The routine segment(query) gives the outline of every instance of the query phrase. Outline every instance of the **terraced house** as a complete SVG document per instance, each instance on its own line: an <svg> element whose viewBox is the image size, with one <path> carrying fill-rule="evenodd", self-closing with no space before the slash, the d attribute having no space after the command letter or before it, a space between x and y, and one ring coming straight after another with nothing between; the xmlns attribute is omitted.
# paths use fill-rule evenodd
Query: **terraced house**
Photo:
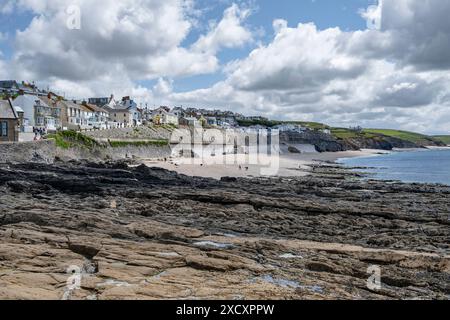
<svg viewBox="0 0 450 320"><path fill-rule="evenodd" d="M56 104L51 103L48 98L35 95L23 94L25 95L19 95L13 102L13 106L23 110L24 116L23 123L24 131L28 132L34 128L44 129L47 131L55 131L61 128L62 124L61 118L62 114L62 108Z"/></svg>
<svg viewBox="0 0 450 320"><path fill-rule="evenodd" d="M88 126L92 128L99 129L106 129L108 124L109 118L109 112L105 109L96 105L92 104L84 103L83 106L88 109L92 112L92 116L89 118L88 122Z"/></svg>
<svg viewBox="0 0 450 320"><path fill-rule="evenodd" d="M8 100L0 100L0 142L13 142L18 141L19 131L19 118L9 98Z"/></svg>
<svg viewBox="0 0 450 320"><path fill-rule="evenodd" d="M73 101L59 100L57 103L60 107L62 111L62 128L65 130L74 130L89 129L89 120L93 115L93 111L88 108L77 101Z"/></svg>
<svg viewBox="0 0 450 320"><path fill-rule="evenodd" d="M143 120L142 110L138 108L136 103L129 97L123 97L121 101L119 102L114 101L111 97L111 101L106 105L102 107L109 112L109 120L115 125L125 127L129 127L141 125ZM93 101L92 97L89 101Z"/></svg>

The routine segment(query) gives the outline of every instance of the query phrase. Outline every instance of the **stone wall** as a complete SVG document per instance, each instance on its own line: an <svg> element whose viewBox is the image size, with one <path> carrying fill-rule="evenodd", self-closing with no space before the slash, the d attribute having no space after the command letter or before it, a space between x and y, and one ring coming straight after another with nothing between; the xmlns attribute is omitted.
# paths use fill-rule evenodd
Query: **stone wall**
<svg viewBox="0 0 450 320"><path fill-rule="evenodd" d="M83 134L100 141L111 140L169 140L172 133L172 131L162 127L155 127L139 126L141 127L129 128L122 128L103 130L97 130L82 132Z"/></svg>
<svg viewBox="0 0 450 320"><path fill-rule="evenodd" d="M95 148L94 150L90 150L81 148L61 149L57 148L56 156L63 160L74 160L72 159L81 160L103 161L110 160L120 160L129 158L152 159L161 159L170 157L171 153L171 148L168 146L138 146L128 145L130 146L118 147Z"/></svg>
<svg viewBox="0 0 450 320"><path fill-rule="evenodd" d="M88 160L95 161L118 160L129 158L156 159L160 159L170 157L172 149L168 146L129 146L114 148L110 147L104 148L98 148L91 150L84 148L78 148L64 149L56 147L54 140L44 140L44 141L13 143L0 143L0 163L25 163L29 162L38 163L53 163L56 157L65 160Z"/></svg>
<svg viewBox="0 0 450 320"><path fill-rule="evenodd" d="M44 141L38 141L18 143L0 143L0 163L21 163L25 162L46 163L53 163L55 158L56 152L56 146L54 140L46 140Z"/></svg>

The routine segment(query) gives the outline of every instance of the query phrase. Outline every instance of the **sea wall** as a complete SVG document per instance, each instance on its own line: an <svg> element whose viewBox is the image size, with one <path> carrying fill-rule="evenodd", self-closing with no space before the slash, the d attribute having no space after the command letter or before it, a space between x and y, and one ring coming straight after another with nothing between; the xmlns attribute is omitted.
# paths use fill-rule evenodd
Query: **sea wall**
<svg viewBox="0 0 450 320"><path fill-rule="evenodd" d="M46 140L42 141L38 141L15 143L0 143L0 163L22 163L26 162L43 163L53 163L57 152L57 149L54 140Z"/></svg>
<svg viewBox="0 0 450 320"><path fill-rule="evenodd" d="M99 147L92 149L82 148L78 147L67 149L58 148L56 154L57 157L62 160L88 160L97 161L118 160L135 158L148 159L157 159L170 157L171 153L171 150L169 146L154 146L150 145L142 146L138 146L128 145L130 146L116 147Z"/></svg>
<svg viewBox="0 0 450 320"><path fill-rule="evenodd" d="M54 162L56 157L62 160L88 160L97 161L118 160L134 158L153 159L170 157L171 153L171 146L154 146L150 145L142 146L132 146L134 145L119 147L99 147L92 149L77 147L66 149L56 147L55 141L51 139L42 141L13 143L0 143L0 163L45 163L50 164Z"/></svg>
<svg viewBox="0 0 450 320"><path fill-rule="evenodd" d="M169 130L169 128L161 127L139 126L141 127L129 128L119 128L104 130L97 130L82 132L85 135L95 139L99 141L114 140L152 140L169 140L171 136L173 129Z"/></svg>

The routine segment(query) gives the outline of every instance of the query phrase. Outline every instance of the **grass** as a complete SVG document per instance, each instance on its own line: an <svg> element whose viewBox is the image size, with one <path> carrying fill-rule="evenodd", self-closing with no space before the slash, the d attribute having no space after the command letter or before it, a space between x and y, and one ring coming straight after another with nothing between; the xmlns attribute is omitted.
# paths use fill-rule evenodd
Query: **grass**
<svg viewBox="0 0 450 320"><path fill-rule="evenodd" d="M131 146L141 147L148 146L165 146L169 145L169 141L167 140L152 140L148 141L110 141L109 143L111 147L116 148Z"/></svg>
<svg viewBox="0 0 450 320"><path fill-rule="evenodd" d="M60 131L55 134L51 134L47 135L47 139L51 139L55 140L56 146L62 149L68 149L77 147L86 148L91 150L95 147L106 147L107 144L97 142L96 140L87 136L82 134L75 131ZM146 141L110 141L109 144L111 147L116 148L131 146L141 147L146 146L165 146L169 145L169 140L148 140Z"/></svg>
<svg viewBox="0 0 450 320"><path fill-rule="evenodd" d="M450 135L442 135L438 136L433 136L433 138L443 142L444 143L448 145L450 145Z"/></svg>
<svg viewBox="0 0 450 320"><path fill-rule="evenodd" d="M0 95L0 99L3 100L9 100L7 99L15 100L19 95L20 94L16 93L13 95L12 96L6 93L4 93Z"/></svg>
<svg viewBox="0 0 450 320"><path fill-rule="evenodd" d="M282 123L289 124L293 124L300 125L307 128L314 130L319 130L330 129L330 127L329 126L322 123L316 122L295 121L286 121Z"/></svg>
<svg viewBox="0 0 450 320"><path fill-rule="evenodd" d="M329 129L330 127L322 123L315 122L295 121L288 121L268 120L239 120L237 121L240 126L247 127L258 125L259 125L271 128L280 125L285 124L289 124L300 125L307 128L314 130L318 130Z"/></svg>
<svg viewBox="0 0 450 320"><path fill-rule="evenodd" d="M267 120L237 120L239 126L246 127L254 126L259 125L271 128L278 125L282 124L282 122L281 121Z"/></svg>
<svg viewBox="0 0 450 320"><path fill-rule="evenodd" d="M47 139L51 139L55 140L56 146L62 149L69 149L71 146L72 145L61 136L62 135L56 134L49 134L48 136L47 134Z"/></svg>
<svg viewBox="0 0 450 320"><path fill-rule="evenodd" d="M414 143L419 144L425 144L428 142L436 140L432 137L425 135L417 133L406 131L386 129L364 129L364 132L384 135L390 137L396 138Z"/></svg>
<svg viewBox="0 0 450 320"><path fill-rule="evenodd" d="M387 137L394 138L413 143L419 145L428 145L432 142L438 142L443 139L440 139L422 134L406 131L387 129L365 129L358 131L353 130L344 128L332 128L332 135L339 139L345 140L346 139L356 139L360 138L375 139L382 140ZM449 139L447 143L450 143L450 135Z"/></svg>
<svg viewBox="0 0 450 320"><path fill-rule="evenodd" d="M370 139L374 139L381 138L381 136L382 135L363 131L358 131L352 130L345 128L332 128L331 131L332 135L337 138L342 140L347 139L365 138Z"/></svg>
<svg viewBox="0 0 450 320"><path fill-rule="evenodd" d="M91 149L95 147L102 146L97 141L89 137L75 131L70 130L68 131L60 131L55 134L51 134L47 135L47 139L54 139L57 147L64 149L68 149L76 147Z"/></svg>

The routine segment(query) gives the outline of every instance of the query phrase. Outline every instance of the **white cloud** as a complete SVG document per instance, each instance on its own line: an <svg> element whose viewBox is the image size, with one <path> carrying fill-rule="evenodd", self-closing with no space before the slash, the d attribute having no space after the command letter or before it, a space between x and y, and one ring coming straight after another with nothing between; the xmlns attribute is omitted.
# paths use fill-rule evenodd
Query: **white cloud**
<svg viewBox="0 0 450 320"><path fill-rule="evenodd" d="M17 32L15 40L16 51L11 62L15 67L17 78L43 80L55 84L61 80L79 83L91 83L95 80L104 82L120 79L124 81L131 79L135 80L156 79L160 77L181 77L216 72L220 64L216 55L221 48L229 48L242 45L251 39L251 32L241 25L250 12L234 4L226 10L222 20L190 48L181 45L191 31L193 21L198 14L192 0L125 0L121 1L109 0L96 1L90 0L20 0L18 6L33 11L36 15L26 30ZM81 30L72 30L65 27L68 17L66 8L70 5L79 6L81 14Z"/></svg>
<svg viewBox="0 0 450 320"><path fill-rule="evenodd" d="M381 32L368 32L356 34L354 46L361 49L366 48L365 54L388 59L396 59L398 64L413 65L418 69L422 70L450 68L450 25L450 19L447 18L450 11L450 0L430 0L426 1L414 0L383 0L380 4L376 14L381 14ZM368 13L366 17L370 20L372 14Z"/></svg>
<svg viewBox="0 0 450 320"><path fill-rule="evenodd" d="M173 82L172 80L168 80L161 78L159 78L157 83L153 88L153 93L159 96L166 96L171 93L173 92Z"/></svg>
<svg viewBox="0 0 450 320"><path fill-rule="evenodd" d="M450 46L447 47L450 40L450 20L443 17L442 11L450 12L450 1L430 0L425 2L417 0L384 0L382 9L373 11L367 18L373 19L375 14L383 13L381 30L369 30L345 32L337 28L318 30L314 24L299 24L297 28L289 28L284 20L274 20L275 37L272 42L256 49L245 59L234 61L226 68L228 74L227 79L210 88L181 94L173 93L169 96L172 101L210 106L223 105L248 114L262 113L274 118L316 120L338 125L348 125L361 124L365 126L389 127L429 131L445 131L450 127L450 74L446 70L450 69Z"/></svg>
<svg viewBox="0 0 450 320"><path fill-rule="evenodd" d="M54 78L77 81L126 73L134 78L147 78L155 76L162 71L149 65L150 59L160 59L180 49L179 45L189 33L191 26L185 15L182 0L137 0L115 1L111 0L95 1L90 0L60 1L51 0L43 1L22 0L22 4L27 6L39 15L35 17L28 28L16 35L16 50L14 63L27 71L36 78ZM66 11L67 5L79 5L81 14L81 30L70 30L65 26L68 18ZM189 55L190 61L194 64L204 60L202 55ZM183 67L179 70L174 70L173 74L183 74L190 71Z"/></svg>
<svg viewBox="0 0 450 320"><path fill-rule="evenodd" d="M197 51L215 54L220 48L233 48L242 46L252 40L252 32L242 25L250 13L250 9L241 9L238 5L234 4L232 6L225 10L222 20L217 24L213 24L209 33L203 36L193 45L193 49Z"/></svg>
<svg viewBox="0 0 450 320"><path fill-rule="evenodd" d="M274 118L316 120L336 125L361 125L373 127L389 127L428 131L445 131L450 127L450 21L447 16L450 11L450 0L384 0L382 5L360 11L364 19L381 21L380 28L355 31L343 31L338 28L320 30L312 23L289 27L287 21L280 19L273 21L274 36L270 43L261 44L246 57L232 62L223 68L227 78L208 88L182 93L173 92L173 80L179 77L217 72L221 64L216 55L221 50L256 42L254 32L245 23L250 11L241 6L233 5L225 11L221 20L210 25L206 33L189 47L181 45L196 23L199 13L192 0L142 0L104 1L82 0L65 1L55 0L18 0L19 5L34 11L37 15L28 28L16 35L16 50L12 64L17 79L44 79L61 90L76 95L100 94L133 95L139 100L151 102L229 108L248 114L262 114ZM78 31L64 28L66 17L64 8L68 3L80 5L82 16L82 29ZM135 80L159 79L153 88L136 87Z"/></svg>

